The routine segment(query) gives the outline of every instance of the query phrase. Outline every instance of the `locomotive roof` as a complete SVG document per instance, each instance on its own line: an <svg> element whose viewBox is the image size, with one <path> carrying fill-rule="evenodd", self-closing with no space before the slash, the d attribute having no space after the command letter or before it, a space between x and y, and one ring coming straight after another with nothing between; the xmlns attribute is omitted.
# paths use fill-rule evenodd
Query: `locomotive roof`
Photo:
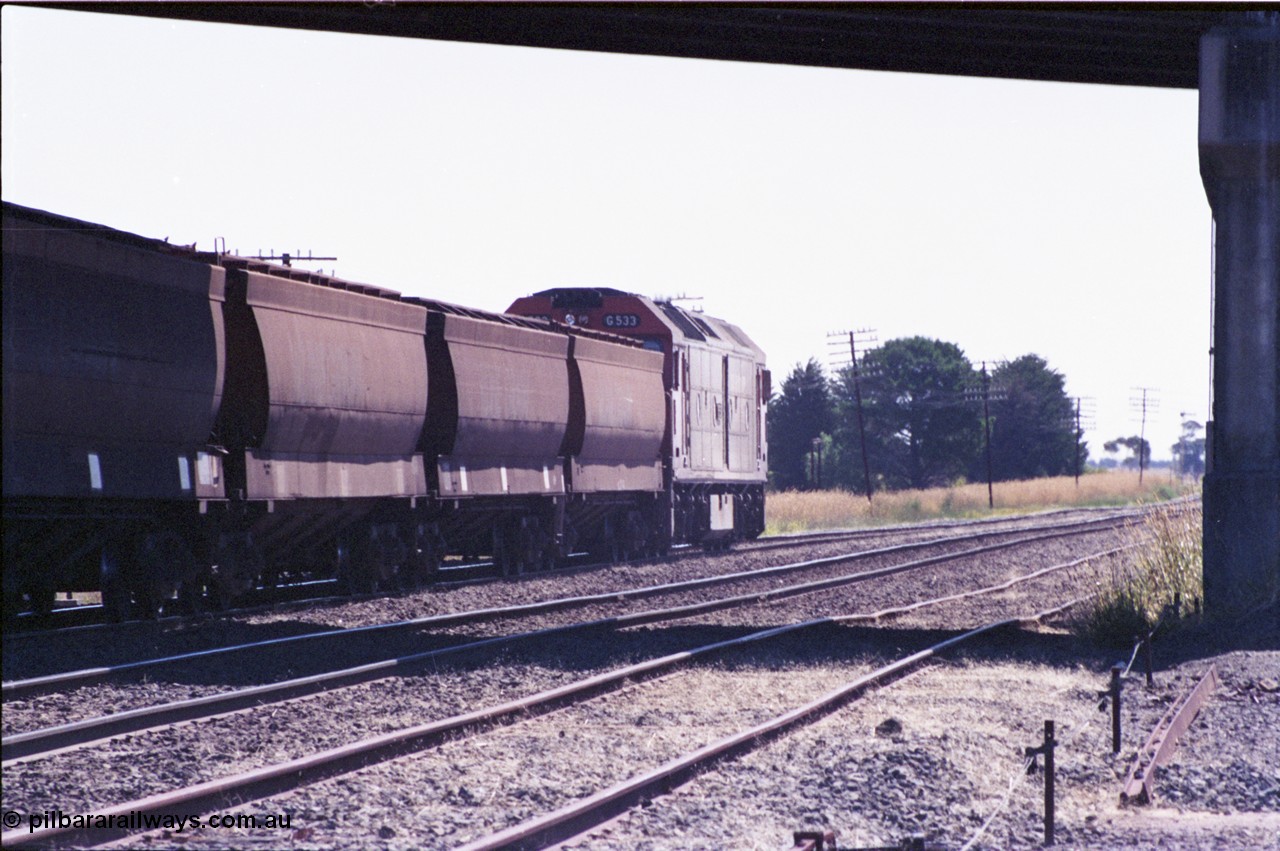
<svg viewBox="0 0 1280 851"><path fill-rule="evenodd" d="M533 297L545 297L551 300L553 307L582 308L598 307L605 297L622 297L635 298L649 305L658 318L671 326L673 332L695 341L716 345L716 341L734 348L751 350L760 361L764 359L763 350L737 326L724 320L684 308L669 299L651 298L609 287L562 287L548 289L533 293Z"/></svg>

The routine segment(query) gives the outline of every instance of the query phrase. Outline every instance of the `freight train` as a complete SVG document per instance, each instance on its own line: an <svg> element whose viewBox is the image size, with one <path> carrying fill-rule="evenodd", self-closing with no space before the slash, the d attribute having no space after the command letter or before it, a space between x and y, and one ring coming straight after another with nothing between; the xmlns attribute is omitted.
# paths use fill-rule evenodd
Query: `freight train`
<svg viewBox="0 0 1280 851"><path fill-rule="evenodd" d="M767 452L765 412L771 384L763 353L739 328L670 303L603 288L550 290L517 300L506 315L480 311L220 252L204 252L5 202L3 206L3 490L5 611L48 611L58 590L99 590L112 617L154 612L169 600L226 605L257 584L290 575L336 575L347 588L402 587L430 580L448 556L489 557L507 575L546 567L584 550L611 561L664 553L674 543L719 546L763 532Z"/></svg>

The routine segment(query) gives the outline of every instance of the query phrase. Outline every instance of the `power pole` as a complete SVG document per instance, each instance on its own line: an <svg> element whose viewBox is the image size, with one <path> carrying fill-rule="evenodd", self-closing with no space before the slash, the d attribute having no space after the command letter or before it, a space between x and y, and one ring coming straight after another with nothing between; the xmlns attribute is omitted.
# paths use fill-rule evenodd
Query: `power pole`
<svg viewBox="0 0 1280 851"><path fill-rule="evenodd" d="M982 361L980 373L981 379L980 389L970 385L964 389L963 397L966 402L977 402L979 389L983 408L984 431L985 437L985 452L987 476L989 509L994 509L993 474L993 469L989 402L994 398L998 401L1006 398L1006 388L999 386L993 387L987 370L986 361Z"/></svg>
<svg viewBox="0 0 1280 851"><path fill-rule="evenodd" d="M864 343L876 342L876 338L866 336L874 333L874 329L860 329L856 331L842 332L833 332L827 337L840 337L847 333L850 355L850 364L853 378L856 414L857 420L867 502L872 503L873 484L870 477L860 385L861 375L857 357L857 336L862 334Z"/></svg>
<svg viewBox="0 0 1280 851"><path fill-rule="evenodd" d="M1146 457L1145 425L1149 409L1153 412L1158 409L1158 401L1154 398L1155 388L1139 387L1132 389L1141 393L1140 397L1131 397L1130 402L1135 411L1140 411L1141 420L1138 451L1139 461L1139 484L1142 485Z"/></svg>
<svg viewBox="0 0 1280 851"><path fill-rule="evenodd" d="M1074 458L1075 483L1078 490L1083 459L1080 445L1082 440L1086 423L1093 428L1093 401L1091 397L1073 397L1074 405Z"/></svg>
<svg viewBox="0 0 1280 851"><path fill-rule="evenodd" d="M993 489L993 479L989 406L990 392L990 381L984 360L981 371L983 390L983 399L986 461L989 502L989 509L993 510L994 506Z"/></svg>

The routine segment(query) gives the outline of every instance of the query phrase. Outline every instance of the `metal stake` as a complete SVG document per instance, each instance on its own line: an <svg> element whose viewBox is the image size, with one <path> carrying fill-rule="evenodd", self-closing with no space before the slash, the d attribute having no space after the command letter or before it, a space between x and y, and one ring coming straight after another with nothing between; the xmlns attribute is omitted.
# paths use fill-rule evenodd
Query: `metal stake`
<svg viewBox="0 0 1280 851"><path fill-rule="evenodd" d="M1122 665L1116 664L1111 669L1110 693L1112 713L1112 754L1119 753L1121 746L1121 681Z"/></svg>
<svg viewBox="0 0 1280 851"><path fill-rule="evenodd" d="M1054 803L1055 781L1054 774L1055 770L1054 749L1057 744L1054 737L1054 721L1046 720L1044 724L1044 742L1039 748L1025 748L1025 755L1033 758L1041 754L1045 756L1045 769L1044 844L1048 846L1054 844ZM1034 768L1034 760L1030 769Z"/></svg>
<svg viewBox="0 0 1280 851"><path fill-rule="evenodd" d="M1144 660L1146 676L1146 684L1149 689L1154 686L1153 674L1153 651L1152 647L1154 632L1148 634L1144 642Z"/></svg>

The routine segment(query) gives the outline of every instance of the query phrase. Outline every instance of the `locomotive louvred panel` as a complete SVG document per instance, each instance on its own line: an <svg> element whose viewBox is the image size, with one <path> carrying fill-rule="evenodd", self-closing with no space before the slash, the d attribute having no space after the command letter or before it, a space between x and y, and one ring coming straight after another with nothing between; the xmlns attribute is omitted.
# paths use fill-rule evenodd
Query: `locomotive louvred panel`
<svg viewBox="0 0 1280 851"><path fill-rule="evenodd" d="M246 474L249 498L406 496L426 493L425 476L416 450L426 417L427 365L423 339L426 310L417 306L247 271L246 298L260 337L265 368L268 409L266 428L259 445L248 451Z"/></svg>
<svg viewBox="0 0 1280 851"><path fill-rule="evenodd" d="M662 373L662 353L579 337L574 343L574 357L582 382L585 417L582 447L575 459L573 487L576 492L606 490L660 490L662 486L661 452L666 422Z"/></svg>
<svg viewBox="0 0 1280 851"><path fill-rule="evenodd" d="M205 449L222 397L224 376L223 337L224 270L191 259L114 239L111 231L61 219L51 224L6 204L3 227L3 374L4 489L6 496L91 496L176 499L222 495L221 484L198 489L194 471L196 453Z"/></svg>
<svg viewBox="0 0 1280 851"><path fill-rule="evenodd" d="M757 417L756 402L756 366L749 360L732 356L727 359L728 371L728 439L729 445L728 468L731 472L740 473L754 472L757 467L757 443L755 434Z"/></svg>
<svg viewBox="0 0 1280 851"><path fill-rule="evenodd" d="M688 397L689 409L689 442L690 466L694 471L711 473L724 470L726 466L724 457L726 418L726 403L724 361L719 352L708 350L700 346L691 345L688 349L689 375Z"/></svg>
<svg viewBox="0 0 1280 851"><path fill-rule="evenodd" d="M451 495L563 492L562 460L558 457L569 419L568 338L564 335L455 315L444 316L443 334L452 364L456 401L456 430L451 449L439 459L440 492Z"/></svg>

